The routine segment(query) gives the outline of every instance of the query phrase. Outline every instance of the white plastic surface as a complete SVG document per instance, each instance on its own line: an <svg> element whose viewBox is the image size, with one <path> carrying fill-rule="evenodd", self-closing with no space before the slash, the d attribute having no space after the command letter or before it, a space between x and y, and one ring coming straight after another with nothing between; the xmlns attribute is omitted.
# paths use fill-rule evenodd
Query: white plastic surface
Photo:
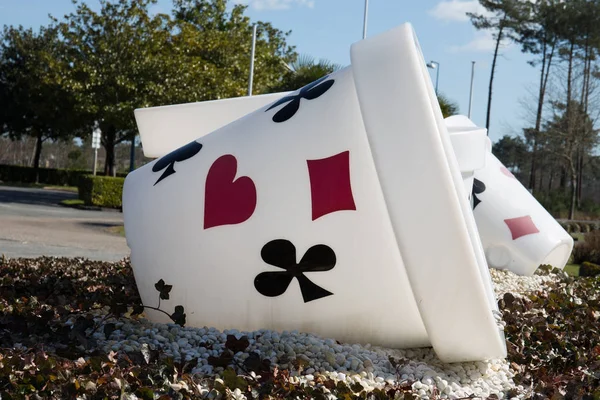
<svg viewBox="0 0 600 400"><path fill-rule="evenodd" d="M450 147L450 140L430 81L426 77L426 67L411 26L406 24L380 35L355 43L351 49L352 68L362 113L389 214L421 315L436 353L444 361L459 361L502 357L506 355L505 341L495 322L492 312L495 306L494 297L488 271L480 247L468 200L468 194L464 192L458 165ZM427 241L418 232L427 233ZM397 164L403 162L404 168Z"/></svg>
<svg viewBox="0 0 600 400"><path fill-rule="evenodd" d="M131 259L140 293L145 304L155 304L157 299L154 283L161 279L172 285L171 299L161 304L169 310L179 303L185 306L189 325L246 330L268 329L308 331L345 341L377 344L395 347L418 347L430 345L396 244L363 126L351 70L347 68L330 76L336 82L325 94L314 100L303 99L295 116L283 123L274 123L271 118L281 107L266 112L260 109L198 140L203 146L198 155L174 165L175 173L154 185L161 172L152 172L153 162L131 173L127 178L123 194L125 229L132 254ZM334 294L305 304L296 278L284 294L277 297L264 297L253 286L254 278L262 272L279 270L261 260L261 248L273 239L287 239L297 247L297 262L312 245L325 244L335 251L338 264L330 271L306 273L307 278ZM243 223L204 228L205 188L209 167L224 154L232 154L237 160L236 179L247 175L254 183L257 195L256 207L251 217ZM350 151L350 177L356 209L334 212L312 221L311 190L306 160L324 159L346 151ZM152 318L162 318L161 314L151 313Z"/></svg>
<svg viewBox="0 0 600 400"><path fill-rule="evenodd" d="M171 311L178 303L185 307L188 325L246 330L267 329L308 331L346 341L397 347L433 346L440 359L450 362L505 357L504 339L491 314L496 308L489 274L459 167L410 24L404 26L355 44L351 49L352 65L326 78L335 82L321 97L300 99L298 110L286 122L276 123L271 118L287 105L281 104L268 111L266 105L230 123L232 117L214 118L223 127L197 140L203 148L191 158L173 164L171 174L157 182L166 170L152 171L155 164L165 162L162 158L134 171L126 179L123 196L125 226L135 277L144 304L156 304L158 294L153 285L161 278L173 286L170 300L161 302L161 307ZM259 273L282 271L261 259L262 246L275 239L289 240L296 246L296 263L310 247L323 243L335 251L337 260L334 269L304 274L315 284L334 294L304 303L298 279L294 278L285 292L273 298L260 294L252 283ZM314 219L308 161L321 160L347 152L349 156L349 173L355 209L343 209ZM237 191L254 187L257 201L250 216L243 221L205 228L207 204L247 206L248 195ZM216 184L206 176L224 155L235 160L235 167L228 180ZM156 143L156 155L173 144L173 136L162 141L153 139L143 144ZM151 319L166 321L161 313L151 312ZM239 215L239 209L221 216ZM470 168L478 165L475 159L469 161Z"/></svg>
<svg viewBox="0 0 600 400"><path fill-rule="evenodd" d="M229 123L276 100L288 92L227 99L165 106L136 109L134 113L145 157L154 158L160 157Z"/></svg>
<svg viewBox="0 0 600 400"><path fill-rule="evenodd" d="M485 190L477 195L474 213L482 243L485 249L487 260L490 266L501 269L508 269L520 275L532 275L541 264L548 264L561 269L566 265L573 247L573 239L497 158L491 152L491 143L488 139L486 155L486 164L484 168L478 168L474 173L474 177L485 184ZM465 116L453 116L445 120L451 132L470 132L481 130L485 132L485 128L479 128Z"/></svg>
<svg viewBox="0 0 600 400"><path fill-rule="evenodd" d="M487 167L474 173L476 178L485 184L485 191L477 196L481 202L473 210L490 266L502 269L508 269L520 275L532 275L541 264L549 264L562 270L568 261L574 244L573 239L547 211L492 153L488 153Z"/></svg>

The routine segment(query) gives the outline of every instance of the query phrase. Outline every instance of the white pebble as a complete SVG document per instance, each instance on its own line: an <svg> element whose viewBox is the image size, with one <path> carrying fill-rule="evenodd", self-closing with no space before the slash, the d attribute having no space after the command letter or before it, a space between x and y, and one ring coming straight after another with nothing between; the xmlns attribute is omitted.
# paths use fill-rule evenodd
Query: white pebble
<svg viewBox="0 0 600 400"><path fill-rule="evenodd" d="M180 327L176 325L154 324L142 319L133 321L113 321L118 329L113 332L110 338L106 338L101 329L92 335L105 351L138 351L143 343L154 349L159 349L178 360L199 358L198 365L193 368L193 373L212 377L224 368L214 369L207 361L209 356L220 357L228 334L239 338L246 334L250 344L246 351L236 354L236 362L243 362L252 351L282 367L292 369L291 375L300 382L314 382L318 374L324 374L333 379L353 383L359 383L368 391L398 382L412 383L413 392L423 398L431 396L436 387L442 398L456 398L474 395L485 397L494 394L501 398L510 390L525 394L526 389L515 386L512 377L514 373L506 360L490 360L486 362L443 364L431 348L407 349L388 349L370 345L348 344L338 344L334 338L323 338L296 331L277 332L263 329L255 332L241 332L235 329L220 331L214 328ZM509 292L518 297L531 291L543 289L548 282L557 278L553 275L522 277L509 272L490 269L497 298ZM303 376L291 367L294 359L303 361ZM203 388L204 397L216 398L218 393ZM396 360L407 360L394 368L389 361L390 357ZM97 323L102 321L103 315L98 315Z"/></svg>

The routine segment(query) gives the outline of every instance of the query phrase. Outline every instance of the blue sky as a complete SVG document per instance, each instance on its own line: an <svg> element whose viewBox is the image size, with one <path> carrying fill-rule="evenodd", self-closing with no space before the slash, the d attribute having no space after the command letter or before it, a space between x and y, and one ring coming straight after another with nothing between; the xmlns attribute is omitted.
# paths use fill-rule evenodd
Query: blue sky
<svg viewBox="0 0 600 400"><path fill-rule="evenodd" d="M405 22L413 24L426 59L438 61L440 65L439 91L457 102L462 113L467 114L471 68L471 61L476 61L472 118L480 127L485 125L488 87L493 47L493 41L489 33L479 32L473 28L465 15L465 11L477 11L479 7L477 0L369 0L368 37L383 32ZM362 39L364 0L234 0L249 5L248 14L252 19L268 21L283 31L292 30L288 43L296 46L297 51L345 65L350 63L349 49L351 44ZM506 134L511 135L520 134L523 127L531 124L531 119L521 102L535 103L530 93L535 90L538 71L526 63L532 57L521 53L518 45L508 45L503 48L498 64L494 88L490 137L494 142ZM37 27L49 22L48 13L60 18L74 9L71 0L0 0L0 25L19 25ZM170 12L172 0L159 0L154 10L162 12ZM97 5L97 0L86 0L90 5ZM430 70L435 85L435 70Z"/></svg>

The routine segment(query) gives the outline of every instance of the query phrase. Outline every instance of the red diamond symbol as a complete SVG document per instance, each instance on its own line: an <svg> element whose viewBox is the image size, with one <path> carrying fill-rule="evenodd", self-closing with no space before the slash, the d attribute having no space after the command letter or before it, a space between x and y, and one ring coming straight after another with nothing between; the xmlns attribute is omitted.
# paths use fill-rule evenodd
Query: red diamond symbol
<svg viewBox="0 0 600 400"><path fill-rule="evenodd" d="M504 221L508 227L512 235L512 239L515 240L523 236L524 236L540 232L532 220L530 216L517 217L519 218L505 219Z"/></svg>
<svg viewBox="0 0 600 400"><path fill-rule="evenodd" d="M327 214L343 210L356 210L351 186L349 160L350 155L349 150L327 158L315 160L307 160L311 190L312 208L312 219L313 221Z"/></svg>

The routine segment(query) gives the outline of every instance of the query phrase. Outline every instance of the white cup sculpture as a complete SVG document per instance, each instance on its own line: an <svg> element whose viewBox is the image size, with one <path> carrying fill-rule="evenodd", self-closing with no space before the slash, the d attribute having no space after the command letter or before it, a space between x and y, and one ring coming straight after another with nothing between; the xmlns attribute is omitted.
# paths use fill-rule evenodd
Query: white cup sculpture
<svg viewBox="0 0 600 400"><path fill-rule="evenodd" d="M485 168L476 168L473 173L474 179L472 198L475 218L489 265L499 269L508 269L520 275L532 275L541 264L548 264L562 269L568 261L574 244L573 239L533 196L491 152L491 143L487 144ZM445 120L450 132L472 132L485 129L476 127L474 123L464 116L453 116ZM457 153L457 159L462 157Z"/></svg>
<svg viewBox="0 0 600 400"><path fill-rule="evenodd" d="M432 346L441 360L449 362L481 360L506 356L505 339L496 319L498 311L489 272L471 208L468 180L474 169L482 167L482 155L458 163L414 31L408 24L354 44L351 48L351 65L259 108L209 134L199 133L194 140L129 174L124 187L123 202L126 235L137 285L144 304L156 304L155 283L161 279L173 286L169 298L160 307L185 306L188 325L247 330L299 330L346 341L402 348ZM159 312L148 311L149 319L166 321ZM466 133L472 146L480 135ZM486 146L475 145L483 155Z"/></svg>

